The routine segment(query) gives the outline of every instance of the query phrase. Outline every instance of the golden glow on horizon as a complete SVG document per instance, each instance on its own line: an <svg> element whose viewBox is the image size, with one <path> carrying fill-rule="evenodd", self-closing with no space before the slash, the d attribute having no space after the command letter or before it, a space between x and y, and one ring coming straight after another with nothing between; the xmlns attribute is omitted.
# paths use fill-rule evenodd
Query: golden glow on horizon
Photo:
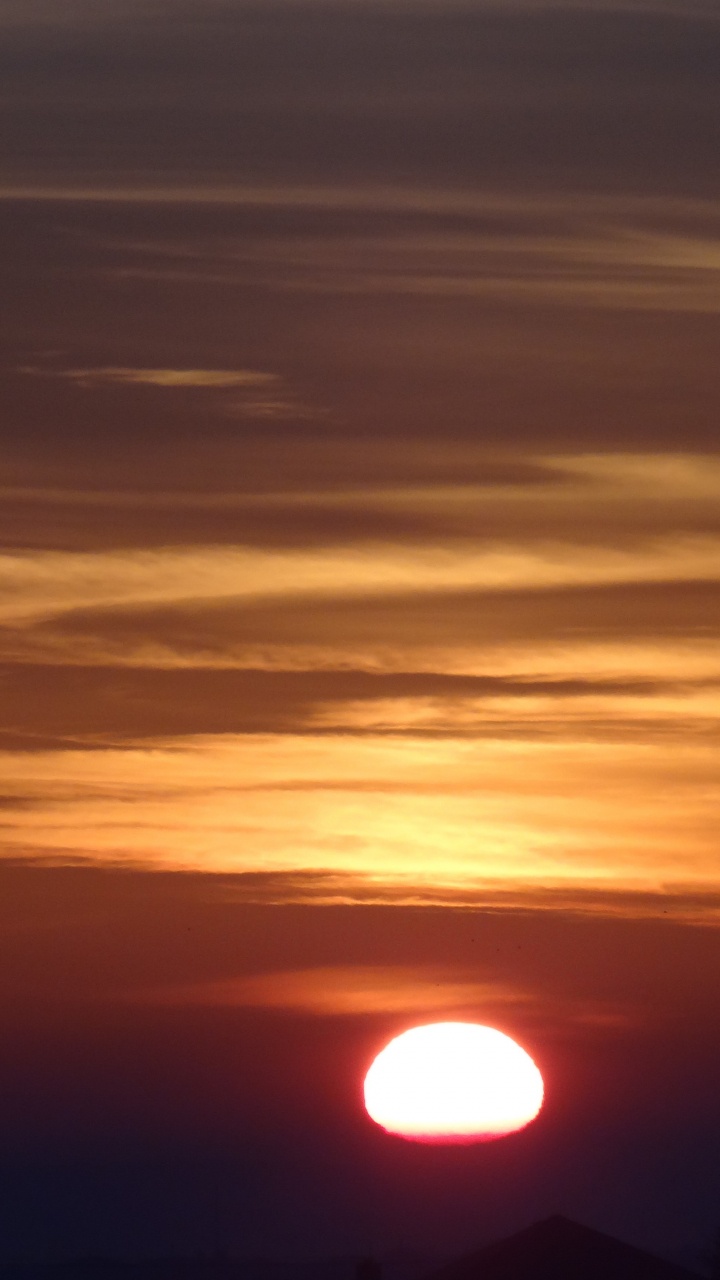
<svg viewBox="0 0 720 1280"><path fill-rule="evenodd" d="M544 1094L542 1076L531 1058L512 1038L492 1028L473 1023L443 1022L413 1028L393 1039L375 1059L366 1076L364 1087L365 1106L370 1117L385 1130L407 1139L428 1142L472 1142L496 1140L525 1127L539 1114Z"/></svg>

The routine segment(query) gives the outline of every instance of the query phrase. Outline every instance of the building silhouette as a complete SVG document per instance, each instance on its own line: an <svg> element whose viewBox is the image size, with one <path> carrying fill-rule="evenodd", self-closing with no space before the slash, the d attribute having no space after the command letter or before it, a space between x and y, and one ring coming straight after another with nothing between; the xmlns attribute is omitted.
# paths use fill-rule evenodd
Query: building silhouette
<svg viewBox="0 0 720 1280"><path fill-rule="evenodd" d="M658 1258L651 1254L561 1216L553 1216L434 1271L426 1280L698 1280L697 1274Z"/></svg>

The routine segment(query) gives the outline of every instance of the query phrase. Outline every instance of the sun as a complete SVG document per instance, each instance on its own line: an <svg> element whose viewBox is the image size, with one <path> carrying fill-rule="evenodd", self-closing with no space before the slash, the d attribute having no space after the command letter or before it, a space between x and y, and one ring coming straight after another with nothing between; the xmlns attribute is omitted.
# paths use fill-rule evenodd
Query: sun
<svg viewBox="0 0 720 1280"><path fill-rule="evenodd" d="M365 1106L370 1117L385 1130L410 1140L438 1143L465 1143L491 1141L522 1129L536 1117L542 1105L544 1093L543 1079L531 1056L510 1037L491 1027L465 1022L440 1022L413 1028L391 1040L373 1061L364 1083Z"/></svg>

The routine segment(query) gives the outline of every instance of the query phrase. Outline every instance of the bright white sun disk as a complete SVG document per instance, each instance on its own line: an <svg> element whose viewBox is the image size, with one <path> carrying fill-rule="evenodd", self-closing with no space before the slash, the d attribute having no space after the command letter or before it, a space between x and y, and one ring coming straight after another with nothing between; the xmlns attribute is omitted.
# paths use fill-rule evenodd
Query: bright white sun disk
<svg viewBox="0 0 720 1280"><path fill-rule="evenodd" d="M427 1142L467 1142L490 1141L521 1129L536 1117L543 1103L543 1079L531 1057L510 1037L492 1028L473 1023L443 1022L413 1028L392 1040L375 1059L364 1081L365 1106L371 1118L388 1131L406 1138Z"/></svg>

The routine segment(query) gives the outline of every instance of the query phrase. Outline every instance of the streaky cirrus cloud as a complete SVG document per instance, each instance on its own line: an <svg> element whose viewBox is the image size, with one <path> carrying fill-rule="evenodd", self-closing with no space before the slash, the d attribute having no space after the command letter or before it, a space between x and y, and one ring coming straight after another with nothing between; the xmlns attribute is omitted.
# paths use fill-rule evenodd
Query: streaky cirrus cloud
<svg viewBox="0 0 720 1280"><path fill-rule="evenodd" d="M527 545L523 540L475 545L450 544L414 548L383 544L331 548L326 551L284 552L229 548L160 549L156 551L110 552L101 554L44 552L28 555L6 554L0 559L0 585L5 593L0 616L5 625L55 617L84 608L153 606L187 601L258 600L299 597L391 595L406 591L446 593L461 590L507 591L637 582L716 581L720 556L720 537L709 535L654 537L630 547L576 546L554 540Z"/></svg>
<svg viewBox="0 0 720 1280"><path fill-rule="evenodd" d="M714 819L716 754L712 739L620 734L610 741L594 741L582 723L563 736L532 735L532 709L516 738L401 735L248 734L168 739L118 748L98 734L79 744L57 742L55 749L3 754L3 772L10 791L38 801L4 817L5 856L66 864L285 876L332 873L349 901L357 884L375 900L483 901L505 891L599 893L694 895L711 903L717 891L717 856Z"/></svg>

